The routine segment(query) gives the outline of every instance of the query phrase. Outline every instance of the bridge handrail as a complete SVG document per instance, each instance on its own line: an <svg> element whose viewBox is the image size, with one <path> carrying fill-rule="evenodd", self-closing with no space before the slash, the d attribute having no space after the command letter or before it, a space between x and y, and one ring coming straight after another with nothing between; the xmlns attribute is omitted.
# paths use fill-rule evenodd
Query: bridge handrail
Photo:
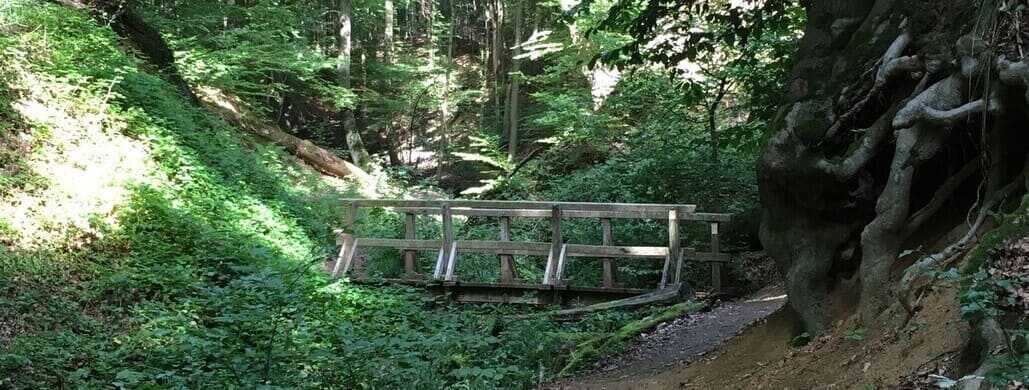
<svg viewBox="0 0 1029 390"><path fill-rule="evenodd" d="M598 257L602 259L604 270L603 288L615 289L612 258L623 257L665 258L660 287L664 288L674 265L674 283L680 283L684 258L711 263L713 289L720 290L720 264L727 261L729 256L719 253L718 224L731 221L731 214L696 212L696 206L687 204L664 204L459 200L348 199L342 201L348 205L347 228L353 234L359 208L389 208L405 214L405 239L361 238L342 232L339 236L341 248L332 272L333 278L349 272L358 245L370 247L389 247L403 250L406 274L413 275L416 271L416 250L439 250L432 278L448 283L457 283L454 271L458 251L499 254L501 262L501 283L513 283L515 274L513 255L531 254L548 256L542 285L560 285L567 257ZM669 231L669 243L666 247L617 246L612 243L611 219L656 219L667 220ZM500 240L455 240L452 225L452 215L491 217L499 217L501 222ZM602 224L603 245L588 245L563 243L559 221L564 218L598 218ZM510 242L510 219L514 217L551 219L552 242ZM700 252L692 248L680 248L679 221L709 223L711 227L710 252ZM416 240L415 215L442 215L442 232L439 240Z"/></svg>

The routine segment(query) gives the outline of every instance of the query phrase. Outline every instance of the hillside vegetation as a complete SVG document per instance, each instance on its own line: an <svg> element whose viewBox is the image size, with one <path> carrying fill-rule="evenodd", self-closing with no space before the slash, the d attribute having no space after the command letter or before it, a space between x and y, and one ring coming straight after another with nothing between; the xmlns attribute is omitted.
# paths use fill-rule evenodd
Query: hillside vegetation
<svg viewBox="0 0 1029 390"><path fill-rule="evenodd" d="M335 243L332 230L342 224L341 198L359 193L354 183L320 176L278 148L237 130L195 106L120 46L113 32L82 12L42 2L20 0L2 9L0 106L3 172L0 200L0 387L27 388L70 387L248 387L259 384L277 387L353 386L363 388L524 387L563 366L563 354L553 353L582 335L608 331L643 313L598 315L577 323L560 325L539 318L504 327L497 318L509 309L489 306L464 310L440 304L416 290L386 287L366 288L327 280L320 267Z"/></svg>
<svg viewBox="0 0 1029 390"><path fill-rule="evenodd" d="M526 388L598 383L675 387L694 379L706 387L846 386L872 388L934 386L974 390L1024 386L1029 375L1029 138L1026 0L560 0L1 0L0 5L0 389L59 388ZM683 284L658 292L677 301L631 308L573 308L454 303L454 297L386 282L406 275L398 249L362 248L357 258L364 283L329 277L341 232L376 238L404 238L405 215L383 208L362 208L353 226L346 221L346 198L462 199L692 204L701 212L732 214L731 221L717 225L721 251L729 253L720 291L713 291L710 263L688 260ZM743 318L756 322L732 342L716 331L686 360L718 350L708 362L616 379L598 377L613 354L644 347L648 332L683 341L696 326ZM671 246L664 221L625 219L612 222L615 245ZM661 261L615 259L614 287L653 289L661 283ZM456 272L461 282L493 282L501 279L497 255L462 253ZM496 218L455 216L453 229L458 240L495 240L502 222ZM562 274L570 287L597 287L606 279L598 259L575 259ZM598 220L566 218L558 222L565 243L601 244ZM514 218L509 228L512 241L549 242L552 236L548 219ZM708 252L713 227L688 220L681 228L679 247ZM758 292L784 309L733 317L731 300ZM518 281L533 283L543 278L545 256L513 256ZM443 220L435 215L417 217L417 238L438 240ZM436 256L426 250L418 264L429 275Z"/></svg>

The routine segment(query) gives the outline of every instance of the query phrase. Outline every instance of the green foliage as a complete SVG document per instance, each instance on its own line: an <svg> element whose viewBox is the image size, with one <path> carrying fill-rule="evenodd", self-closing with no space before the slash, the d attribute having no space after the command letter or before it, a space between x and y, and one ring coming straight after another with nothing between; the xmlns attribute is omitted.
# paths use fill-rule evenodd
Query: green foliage
<svg viewBox="0 0 1029 390"><path fill-rule="evenodd" d="M625 344L641 333L650 329L661 323L688 313L696 313L705 307L705 303L693 302L685 302L674 305L654 314L626 324L613 332L599 334L578 344L568 362L561 371L562 376L581 368L583 363L620 350Z"/></svg>
<svg viewBox="0 0 1029 390"><path fill-rule="evenodd" d="M1017 295L1026 288L1027 277L1013 272L997 272L997 264L1005 254L1000 251L1009 240L1025 237L1029 232L1029 196L1025 196L1018 207L1011 214L1001 215L998 227L986 233L970 254L965 267L960 274L955 269L945 273L944 277L958 281L961 286L959 297L961 318L972 323L979 323L986 319L996 320L1002 326L1007 349L1005 353L996 355L988 354L986 365L992 369L985 375L988 381L997 385L1005 385L1013 381L1022 381L1029 376L1029 325L1025 316L1025 305Z"/></svg>
<svg viewBox="0 0 1029 390"><path fill-rule="evenodd" d="M856 342L860 342L864 340L866 335L866 329L862 327L858 327L849 330L846 332L844 338L848 340Z"/></svg>
<svg viewBox="0 0 1029 390"><path fill-rule="evenodd" d="M99 233L78 244L61 240L37 249L0 250L0 312L14 314L0 319L0 387L27 388L223 388L227 387L464 388L525 388L536 383L541 367L548 376L565 365L567 356L558 352L585 335L610 330L639 316L635 313L594 315L580 322L560 325L539 317L508 326L501 319L518 309L489 306L461 310L441 304L417 290L390 287L366 288L326 280L320 265L333 249L332 229L342 224L340 198L354 195L293 164L279 148L256 141L191 105L165 81L137 69L137 61L119 51L112 33L79 12L35 1L19 0L3 22L46 27L0 38L4 64L27 65L23 72L71 86L69 96L107 97L109 105L100 109L105 122L146 147L154 164L147 177L126 178L131 193L126 202L94 222ZM362 216L374 234L399 234L396 216L381 211ZM2 90L9 94L13 87L6 78ZM30 50L45 42L49 50Z"/></svg>

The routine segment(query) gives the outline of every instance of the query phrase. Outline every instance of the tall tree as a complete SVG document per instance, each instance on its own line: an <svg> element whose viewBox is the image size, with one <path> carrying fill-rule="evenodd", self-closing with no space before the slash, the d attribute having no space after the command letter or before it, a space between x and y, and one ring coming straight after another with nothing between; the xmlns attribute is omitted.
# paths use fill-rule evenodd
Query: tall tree
<svg viewBox="0 0 1029 390"><path fill-rule="evenodd" d="M521 43L522 39L523 5L519 2L515 2L514 7L514 18L513 22L514 32L513 40L514 44L510 75L508 105L508 160L513 162L517 159L519 136L519 100L520 60L519 56L522 51Z"/></svg>
<svg viewBox="0 0 1029 390"><path fill-rule="evenodd" d="M384 0L384 21L383 42L385 47L384 50L384 61L387 65L391 65L393 63L394 55L394 13L395 15L394 0Z"/></svg>
<svg viewBox="0 0 1029 390"><path fill-rule="evenodd" d="M501 114L501 106L502 102L501 93L502 80L501 69L501 58L503 51L503 37L502 33L504 10L504 5L503 0L493 0L490 7L491 13L491 29L492 33L491 46L492 67L493 81L493 91L494 113L497 123L497 127L502 133L504 130L504 120Z"/></svg>
<svg viewBox="0 0 1029 390"><path fill-rule="evenodd" d="M352 40L352 0L339 0L339 48L337 70L340 85L348 89L352 87L351 76L352 51L353 47ZM359 132L356 128L354 109L344 109L343 127L344 135L354 164L363 169L370 169L372 162L370 156L365 147Z"/></svg>

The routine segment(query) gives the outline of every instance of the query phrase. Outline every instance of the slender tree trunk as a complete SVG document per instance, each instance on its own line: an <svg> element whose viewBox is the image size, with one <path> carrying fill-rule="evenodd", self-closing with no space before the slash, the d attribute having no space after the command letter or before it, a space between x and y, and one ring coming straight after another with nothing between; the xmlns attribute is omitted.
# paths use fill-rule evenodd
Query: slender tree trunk
<svg viewBox="0 0 1029 390"><path fill-rule="evenodd" d="M384 5L384 30L383 34L384 52L383 56L385 65L388 67L392 65L394 61L394 18L395 10L393 0L385 0ZM384 123L384 131L389 159L391 165L396 166L401 165L402 161L400 160L398 142L393 126L391 113L387 113ZM386 89L391 90L391 81L387 78L385 81Z"/></svg>
<svg viewBox="0 0 1029 390"><path fill-rule="evenodd" d="M449 141L450 130L449 125L451 116L450 95L452 72L454 65L454 36L456 32L456 13L455 0L449 0L450 15L447 54L447 60L441 105L442 123L441 144L437 177L442 174Z"/></svg>
<svg viewBox="0 0 1029 390"><path fill-rule="evenodd" d="M492 9L492 37L491 42L493 78L493 90L494 112L498 130L502 133L504 132L504 120L501 114L501 110L502 100L500 91L502 83L501 66L501 56L503 52L502 25L503 27L503 0L493 0Z"/></svg>
<svg viewBox="0 0 1029 390"><path fill-rule="evenodd" d="M339 7L340 14L339 19L339 49L337 71L340 85L345 88L351 88L352 21L351 17L352 9L351 0L340 0ZM354 164L366 170L371 166L371 160L359 133L356 128L356 122L353 109L348 109L343 112L343 131Z"/></svg>
<svg viewBox="0 0 1029 390"><path fill-rule="evenodd" d="M517 58L522 53L521 44L522 37L523 7L521 3L514 3L514 46L511 70L511 76L508 101L509 105L508 112L509 117L508 122L508 160L513 162L517 159L519 136L519 122L520 64L521 60Z"/></svg>
<svg viewBox="0 0 1029 390"><path fill-rule="evenodd" d="M708 129L710 137L711 157L710 163L713 169L715 177L719 177L721 171L720 158L719 154L720 150L720 143L717 119L718 110L727 93L728 87L728 83L726 79L719 79L718 84L717 91L714 99L707 108ZM711 207L714 212L720 211L721 206L721 202L720 198L716 196L712 201Z"/></svg>
<svg viewBox="0 0 1029 390"><path fill-rule="evenodd" d="M388 65L392 65L394 58L394 16L395 12L393 0L384 0L384 30L383 39L385 47L384 54L384 62Z"/></svg>

